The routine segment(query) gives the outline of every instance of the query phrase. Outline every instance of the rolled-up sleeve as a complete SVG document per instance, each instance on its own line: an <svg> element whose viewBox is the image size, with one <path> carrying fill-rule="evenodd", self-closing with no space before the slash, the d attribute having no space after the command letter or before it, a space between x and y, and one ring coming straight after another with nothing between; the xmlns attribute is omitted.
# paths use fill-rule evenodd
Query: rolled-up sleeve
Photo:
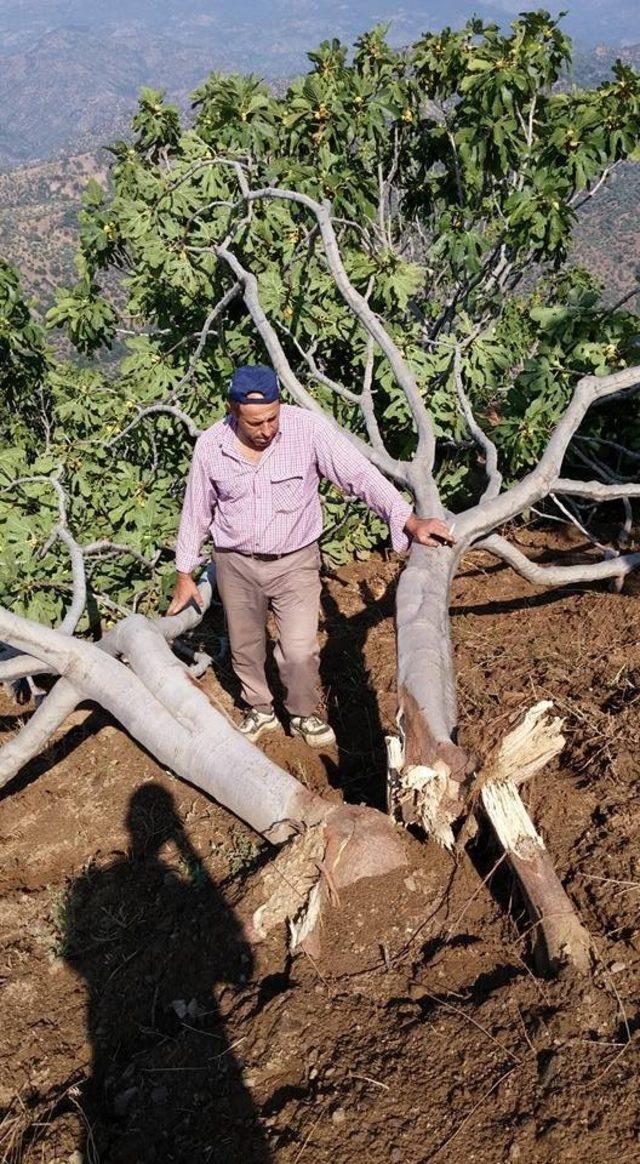
<svg viewBox="0 0 640 1164"><path fill-rule="evenodd" d="M404 552L409 548L410 540L404 528L413 511L411 505L368 459L345 436L319 417L314 419L314 439L316 462L319 473L339 488L344 494L356 496L388 523L394 550Z"/></svg>
<svg viewBox="0 0 640 1164"><path fill-rule="evenodd" d="M208 460L202 437L196 443L187 482L176 546L176 570L189 574L201 563L201 547L209 533L217 497L216 489L208 468Z"/></svg>

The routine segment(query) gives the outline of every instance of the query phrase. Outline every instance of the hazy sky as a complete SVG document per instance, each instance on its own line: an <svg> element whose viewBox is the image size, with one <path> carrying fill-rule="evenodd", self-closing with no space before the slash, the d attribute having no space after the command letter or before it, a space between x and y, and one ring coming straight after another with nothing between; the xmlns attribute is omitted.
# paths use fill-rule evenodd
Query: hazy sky
<svg viewBox="0 0 640 1164"><path fill-rule="evenodd" d="M640 42L640 0L568 0L564 3L528 3L524 0L349 0L270 0L267 6L263 0L0 0L0 45L9 36L22 38L55 26L109 27L117 23L145 25L156 34L169 33L191 39L199 28L201 36L214 33L221 48L232 50L234 29L254 26L256 41L272 47L274 38L279 41L296 40L305 33L310 36L353 35L379 21L392 20L393 39L415 36L420 32L449 23L455 26L474 13L486 18L509 21L520 11L546 7L554 13L567 9L564 27L585 46L604 41L613 44Z"/></svg>

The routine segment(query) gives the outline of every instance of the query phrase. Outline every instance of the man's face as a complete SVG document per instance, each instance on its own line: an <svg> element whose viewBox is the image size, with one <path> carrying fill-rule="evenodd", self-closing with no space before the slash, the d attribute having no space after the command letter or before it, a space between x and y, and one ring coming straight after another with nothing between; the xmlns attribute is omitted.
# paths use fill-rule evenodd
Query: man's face
<svg viewBox="0 0 640 1164"><path fill-rule="evenodd" d="M264 404L257 401L256 403L232 404L230 408L236 420L236 429L239 439L250 448L261 451L266 449L272 442L279 430L280 407L280 401Z"/></svg>

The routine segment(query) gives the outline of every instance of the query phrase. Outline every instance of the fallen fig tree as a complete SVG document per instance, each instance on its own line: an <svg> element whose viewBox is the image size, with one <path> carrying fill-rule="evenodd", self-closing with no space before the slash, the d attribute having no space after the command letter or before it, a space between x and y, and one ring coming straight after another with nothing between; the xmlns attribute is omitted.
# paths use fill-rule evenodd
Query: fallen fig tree
<svg viewBox="0 0 640 1164"><path fill-rule="evenodd" d="M321 412L414 501L418 512L454 522L455 547L412 548L397 590L398 731L389 742L390 813L451 847L458 824L469 812L491 822L529 905L541 963L589 968L591 944L519 795L519 785L563 747L559 723L541 706L477 761L460 748L449 609L451 584L466 552L490 552L536 585L555 587L622 578L640 564L640 553L622 551L639 488L606 455L634 459L638 428L625 407L606 407L638 386L637 319L621 305L603 306L595 279L566 262L571 228L581 201L595 196L613 168L632 155L640 124L640 85L633 71L620 66L609 86L566 94L553 88L569 55L568 42L547 14L526 14L507 36L473 21L463 32L427 36L405 53L391 51L379 29L360 39L351 65L337 42L311 54L314 69L279 99L253 78L210 78L196 95L197 119L183 131L176 111L150 90L143 95L131 142L116 143L110 190L89 187L82 217L78 286L61 292L49 317L86 354L117 341L127 352L108 368L70 369L47 355L8 282L14 342L5 429L14 452L0 454L0 503L10 555L0 636L7 645L0 681L59 675L19 735L0 751L4 783L41 750L81 698L99 702L172 771L204 789L282 849L293 898L270 891L254 922L257 935L287 916L295 942L310 939L321 903L332 887L403 863L400 833L374 810L331 807L242 740L168 646L197 620L193 610L169 620L150 617L172 581L171 545L190 444L210 421L234 363L271 360L288 400ZM503 535L512 523L541 505L556 508L592 539L589 564L544 566L530 560ZM326 552L335 556L376 543L378 528L329 495ZM614 499L625 505L625 527L618 543L604 546L589 532L590 508ZM74 636L86 616L97 643ZM41 626L64 614L58 631Z"/></svg>

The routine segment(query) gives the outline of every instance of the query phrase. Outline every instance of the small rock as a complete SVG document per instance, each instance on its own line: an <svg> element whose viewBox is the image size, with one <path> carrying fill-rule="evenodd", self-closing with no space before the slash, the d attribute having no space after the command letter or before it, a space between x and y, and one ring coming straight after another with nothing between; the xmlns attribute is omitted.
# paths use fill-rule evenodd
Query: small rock
<svg viewBox="0 0 640 1164"><path fill-rule="evenodd" d="M515 1142L511 1144L508 1153L508 1161L519 1161L521 1158L521 1150L517 1143Z"/></svg>
<svg viewBox="0 0 640 1164"><path fill-rule="evenodd" d="M406 889L410 892L415 892L417 889L417 885L414 877L411 875L404 879L404 885Z"/></svg>
<svg viewBox="0 0 640 1164"><path fill-rule="evenodd" d="M179 1019L184 1019L187 1014L188 1009L187 1004L184 999L174 999L170 1005Z"/></svg>
<svg viewBox="0 0 640 1164"><path fill-rule="evenodd" d="M83 1164L84 1159L83 1154L78 1150L76 1150L69 1156L67 1164Z"/></svg>
<svg viewBox="0 0 640 1164"><path fill-rule="evenodd" d="M610 966L610 972L614 974L622 972L626 969L626 963L617 961Z"/></svg>
<svg viewBox="0 0 640 1164"><path fill-rule="evenodd" d="M337 1125L341 1125L345 1123L346 1119L346 1113L343 1107L337 1107L332 1113L331 1118L333 1123Z"/></svg>
<svg viewBox="0 0 640 1164"><path fill-rule="evenodd" d="M390 1159L393 1164L401 1164L403 1158L403 1154L400 1148L394 1147L390 1153Z"/></svg>

